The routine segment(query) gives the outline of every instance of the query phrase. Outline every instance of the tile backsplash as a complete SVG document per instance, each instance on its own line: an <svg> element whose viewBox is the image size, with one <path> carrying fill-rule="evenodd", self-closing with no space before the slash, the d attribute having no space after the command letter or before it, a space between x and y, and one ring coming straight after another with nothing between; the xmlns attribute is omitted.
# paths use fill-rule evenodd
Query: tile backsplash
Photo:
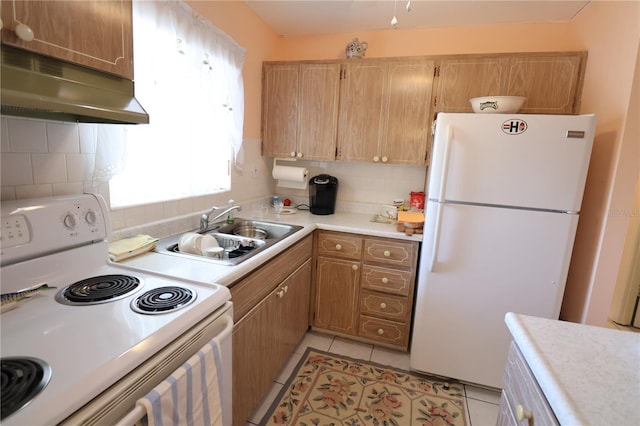
<svg viewBox="0 0 640 426"><path fill-rule="evenodd" d="M85 192L98 192L109 202L108 185L91 186L95 161L96 145L93 135L95 124L81 124L3 116L0 118L1 140L1 200L9 200L78 194ZM232 170L232 190L211 195L112 210L110 216L112 228L120 238L136 232L144 232L143 226L151 225L157 230L161 229L158 224L168 221L179 223L189 222L196 227L198 214L214 205L225 205L231 197L240 205L265 203L275 194L293 199L296 203L308 203L308 190L295 190L276 187L271 175L272 159L261 156L261 142L257 139L244 139L245 160L243 170ZM381 204L388 204L397 198L408 199L410 191L421 191L424 187L427 167L418 166L406 166L360 163L299 161L297 165L307 167L310 178L323 172L339 178L337 210L370 213ZM173 227L167 227L167 232L173 232Z"/></svg>
<svg viewBox="0 0 640 426"><path fill-rule="evenodd" d="M82 138L81 126L75 123L68 123L31 119L24 119L1 117L2 154L1 161L1 200L7 200L65 195L81 193L85 190L89 190L96 148L94 143L87 142L87 138Z"/></svg>

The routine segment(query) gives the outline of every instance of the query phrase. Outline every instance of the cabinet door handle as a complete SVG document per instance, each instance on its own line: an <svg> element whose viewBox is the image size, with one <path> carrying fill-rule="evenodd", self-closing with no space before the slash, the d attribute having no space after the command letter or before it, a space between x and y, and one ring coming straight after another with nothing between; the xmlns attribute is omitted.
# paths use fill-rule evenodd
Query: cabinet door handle
<svg viewBox="0 0 640 426"><path fill-rule="evenodd" d="M379 156L374 156L373 159L374 162L379 162L380 160Z"/></svg>
<svg viewBox="0 0 640 426"><path fill-rule="evenodd" d="M278 294L277 292L279 298L283 298L284 296L284 292L285 294L284 290L280 290L279 292L278 290Z"/></svg>
<svg viewBox="0 0 640 426"><path fill-rule="evenodd" d="M33 40L34 38L34 34L31 28L28 26L22 23L18 23L15 29L15 33L18 38L24 41L29 42Z"/></svg>
<svg viewBox="0 0 640 426"><path fill-rule="evenodd" d="M339 250L343 249L342 248L341 244L336 244L335 247L335 249L339 251Z"/></svg>
<svg viewBox="0 0 640 426"><path fill-rule="evenodd" d="M386 309L387 305L385 304L387 303L381 302L379 306L380 306L381 309Z"/></svg>
<svg viewBox="0 0 640 426"><path fill-rule="evenodd" d="M285 294L286 293L288 292L288 285L285 285L283 289Z"/></svg>
<svg viewBox="0 0 640 426"><path fill-rule="evenodd" d="M294 151L290 152L290 157L294 157L295 159L296 155L296 153L297 152Z"/></svg>
<svg viewBox="0 0 640 426"><path fill-rule="evenodd" d="M389 162L388 161L388 157L384 156L382 158L382 162L385 163Z"/></svg>
<svg viewBox="0 0 640 426"><path fill-rule="evenodd" d="M380 327L377 331L377 332L379 335L383 335L384 334L384 330L381 328Z"/></svg>
<svg viewBox="0 0 640 426"><path fill-rule="evenodd" d="M352 268L354 271L358 270L358 265L354 264L353 266L352 264Z"/></svg>
<svg viewBox="0 0 640 426"><path fill-rule="evenodd" d="M302 158L303 156L302 152L298 152L296 155L297 158Z"/></svg>
<svg viewBox="0 0 640 426"><path fill-rule="evenodd" d="M390 251L386 250L383 253L383 254L385 257L389 257L391 255Z"/></svg>
<svg viewBox="0 0 640 426"><path fill-rule="evenodd" d="M381 280L383 284L387 284L389 282L388 278L384 277Z"/></svg>
<svg viewBox="0 0 640 426"><path fill-rule="evenodd" d="M516 416L519 422L524 420L525 419L529 420L529 421L533 419L533 413L529 411L526 411L523 406L519 404L516 408Z"/></svg>

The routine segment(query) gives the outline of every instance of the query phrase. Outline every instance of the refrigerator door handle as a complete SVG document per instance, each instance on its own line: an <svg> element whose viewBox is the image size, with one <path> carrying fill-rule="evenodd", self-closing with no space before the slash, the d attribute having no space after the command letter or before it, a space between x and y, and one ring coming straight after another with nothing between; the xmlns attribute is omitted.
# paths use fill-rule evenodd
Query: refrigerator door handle
<svg viewBox="0 0 640 426"><path fill-rule="evenodd" d="M439 247L440 233L441 229L442 215L443 203L438 202L436 208L436 213L434 235L433 248L429 266L429 271L434 273L434 268L437 258Z"/></svg>
<svg viewBox="0 0 640 426"><path fill-rule="evenodd" d="M431 257L429 270L433 273L437 257L439 248L440 232L442 217L443 204L445 201L446 177L447 178L450 159L450 150L453 139L453 129L451 125L447 125L445 129L445 136L443 157L443 162L440 177L440 185L438 193L434 234L433 249Z"/></svg>
<svg viewBox="0 0 640 426"><path fill-rule="evenodd" d="M444 143L443 162L441 170L440 181L440 187L438 193L438 201L441 202L445 201L446 178L447 178L450 159L450 148L452 143L453 137L453 129L451 125L447 125L445 130L446 134Z"/></svg>

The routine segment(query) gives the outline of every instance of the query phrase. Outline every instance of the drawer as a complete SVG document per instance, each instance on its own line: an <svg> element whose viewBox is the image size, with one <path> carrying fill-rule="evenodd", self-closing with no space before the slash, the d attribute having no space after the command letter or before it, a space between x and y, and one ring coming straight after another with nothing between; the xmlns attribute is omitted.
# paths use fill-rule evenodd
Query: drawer
<svg viewBox="0 0 640 426"><path fill-rule="evenodd" d="M364 242L364 251L363 258L365 263L371 262L409 268L413 267L416 263L418 250L418 243L409 241L386 239L366 238Z"/></svg>
<svg viewBox="0 0 640 426"><path fill-rule="evenodd" d="M507 400L513 413L517 413L519 404L526 411L531 413L532 417L528 424L541 425L557 425L559 424L555 416L526 361L514 342L512 341L510 349L504 376L504 393Z"/></svg>
<svg viewBox="0 0 640 426"><path fill-rule="evenodd" d="M394 345L406 347L408 343L408 339L409 329L408 324L381 319L363 315L361 315L359 319L359 331L358 335L365 338Z"/></svg>
<svg viewBox="0 0 640 426"><path fill-rule="evenodd" d="M351 235L338 233L326 232L323 231L318 233L317 249L319 255L338 257L346 259L356 260L360 260L362 256L362 237Z"/></svg>
<svg viewBox="0 0 640 426"><path fill-rule="evenodd" d="M362 288L400 295L407 296L411 293L413 287L414 275L412 271L405 271L379 267L364 265L362 269L361 280L361 284Z"/></svg>
<svg viewBox="0 0 640 426"><path fill-rule="evenodd" d="M365 315L388 319L402 322L406 322L410 316L408 298L381 294L367 291L362 291L360 297L360 313Z"/></svg>

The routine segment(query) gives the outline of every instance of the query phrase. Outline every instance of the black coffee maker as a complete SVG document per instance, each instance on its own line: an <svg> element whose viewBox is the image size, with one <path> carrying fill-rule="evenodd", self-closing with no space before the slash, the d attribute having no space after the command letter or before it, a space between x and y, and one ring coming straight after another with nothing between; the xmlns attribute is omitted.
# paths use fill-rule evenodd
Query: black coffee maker
<svg viewBox="0 0 640 426"><path fill-rule="evenodd" d="M316 215L326 215L334 213L338 186L338 178L325 174L321 174L310 179L309 184L310 212Z"/></svg>

